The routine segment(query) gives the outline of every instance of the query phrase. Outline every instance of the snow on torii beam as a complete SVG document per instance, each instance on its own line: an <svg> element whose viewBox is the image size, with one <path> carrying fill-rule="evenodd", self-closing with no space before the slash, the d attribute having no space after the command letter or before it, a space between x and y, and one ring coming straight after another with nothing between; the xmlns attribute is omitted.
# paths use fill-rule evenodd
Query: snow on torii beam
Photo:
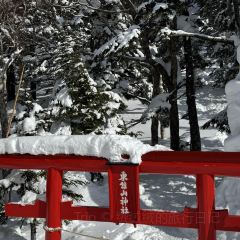
<svg viewBox="0 0 240 240"><path fill-rule="evenodd" d="M106 222L141 224L178 227L193 228L197 228L199 233L199 240L212 240L216 239L216 230L236 231L240 231L240 216L230 216L227 210L214 210L215 198L214 175L233 176L240 176L240 153L206 152L151 152L142 156L142 162L140 165L126 164L109 164L108 160L102 158L82 156L64 155L42 156L24 155L0 155L0 167L12 169L42 169L48 171L47 180L47 193L46 202L37 200L35 204L23 205L15 203L6 204L5 208L7 216L18 217L46 218L46 240L61 240L61 222L63 219L72 220L105 221ZM140 209L139 184L139 173L183 174L197 175L197 195L198 209L187 208L181 213L144 210ZM108 172L109 176L109 208L72 206L72 202L62 202L62 171L67 171Z"/></svg>

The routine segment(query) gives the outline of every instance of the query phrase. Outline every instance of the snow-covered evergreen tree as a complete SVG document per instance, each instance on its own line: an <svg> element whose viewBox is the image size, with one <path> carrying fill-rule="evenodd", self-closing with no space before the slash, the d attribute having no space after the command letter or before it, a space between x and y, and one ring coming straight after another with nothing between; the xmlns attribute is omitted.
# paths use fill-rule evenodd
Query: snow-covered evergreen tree
<svg viewBox="0 0 240 240"><path fill-rule="evenodd" d="M115 128L116 132L121 133L122 121L117 122L118 116L115 114L121 109L121 105L124 106L119 95L111 91L104 91L102 87L97 84L90 76L84 65L83 61L75 56L75 58L70 58L64 66L63 71L61 88L56 90L54 99L52 104L53 109L53 113L58 121L68 122L70 124L72 133L75 134L103 133L107 133L108 127L111 132ZM116 126L112 124L115 119Z"/></svg>

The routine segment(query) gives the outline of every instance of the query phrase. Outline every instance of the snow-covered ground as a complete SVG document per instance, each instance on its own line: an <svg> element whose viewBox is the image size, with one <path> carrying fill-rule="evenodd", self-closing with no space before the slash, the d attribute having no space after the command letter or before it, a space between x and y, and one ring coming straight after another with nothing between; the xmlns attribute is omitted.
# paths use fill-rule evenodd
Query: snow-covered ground
<svg viewBox="0 0 240 240"><path fill-rule="evenodd" d="M64 228L71 232L79 233L88 236L82 236L63 231L63 240L73 240L78 239L84 240L91 239L90 236L101 239L122 240L163 240L197 239L197 232L194 230L189 230L161 227L155 227L139 225L135 228L133 225L125 224L116 225L112 223L84 222L83 221L72 221L67 226L64 222ZM195 206L196 201L195 192L195 181L194 177L188 176L161 175L153 174L146 174L140 176L141 203L141 207L147 209L158 209L180 211L186 206ZM197 104L200 126L225 107L226 103L223 89L215 89L205 86L197 94ZM102 185L90 182L90 176L85 173L78 173L72 172L72 174L80 178L88 180L88 184L77 189L84 197L84 202L81 202L82 205L97 206L108 206L108 189L107 176L106 174ZM15 225L20 226L21 220L9 220L9 226L0 226L0 239L10 240L23 240L30 239L30 229L29 224L23 223L21 229ZM224 141L227 136L214 129L201 130L202 145L204 151L222 151ZM122 115L126 121L140 118L146 107L138 101L130 100L128 110ZM145 124L140 124L130 129L134 132L142 131L142 135L138 137L142 142L150 143L150 120ZM184 139L189 139L189 128L187 120L180 120L181 134ZM179 101L180 107L180 117L186 113L186 107L185 98ZM44 240L43 224L38 225L37 240ZM166 128L166 139L160 140L160 144L167 146L169 145L169 130ZM218 239L227 239L224 233ZM239 239L237 238L227 238L230 239Z"/></svg>
<svg viewBox="0 0 240 240"><path fill-rule="evenodd" d="M223 89L217 88L213 88L209 86L205 86L198 91L196 95L199 122L199 126L201 126L217 113L218 113L226 107L226 99L225 94ZM214 128L210 128L206 130L201 130L201 136L203 151L223 151L224 141L228 135L225 133L221 133ZM139 119L145 110L147 108L138 100L131 100L128 102L129 106L123 115L124 119L128 121L132 119ZM150 143L151 139L151 133L150 129L151 121L149 121L145 124L139 124L130 129L132 130L130 131L142 133L138 138L146 143ZM180 121L180 135L182 140L188 141L190 136L188 120L182 119ZM187 107L185 98L179 99L179 112L180 118L186 113ZM165 146L169 146L169 129L166 129L165 137L166 139L162 140L160 139L159 143Z"/></svg>

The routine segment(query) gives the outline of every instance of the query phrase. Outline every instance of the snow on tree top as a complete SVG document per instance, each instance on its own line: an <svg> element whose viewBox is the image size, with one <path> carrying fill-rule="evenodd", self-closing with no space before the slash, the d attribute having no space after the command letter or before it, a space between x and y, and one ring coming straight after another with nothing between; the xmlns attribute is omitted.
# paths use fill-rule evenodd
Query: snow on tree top
<svg viewBox="0 0 240 240"><path fill-rule="evenodd" d="M91 156L102 157L108 159L111 163L128 162L136 164L141 163L141 156L147 152L156 151L169 151L169 149L161 145L157 145L153 147L138 140L129 136L113 135L82 135L60 136L53 135L49 136L35 136L19 137L15 137L4 139L0 139L0 154L21 154L44 155L69 154L79 155L86 156ZM121 157L126 154L130 156L130 158L126 160Z"/></svg>

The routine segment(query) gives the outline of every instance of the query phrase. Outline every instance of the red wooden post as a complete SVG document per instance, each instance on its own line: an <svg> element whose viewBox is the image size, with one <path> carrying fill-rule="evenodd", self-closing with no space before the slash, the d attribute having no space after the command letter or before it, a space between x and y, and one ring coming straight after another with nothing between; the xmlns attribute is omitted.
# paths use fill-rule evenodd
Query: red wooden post
<svg viewBox="0 0 240 240"><path fill-rule="evenodd" d="M197 193L198 215L197 219L198 227L198 234L199 240L216 240L216 232L214 220L215 200L215 187L214 176L205 174L203 175L197 175Z"/></svg>
<svg viewBox="0 0 240 240"><path fill-rule="evenodd" d="M47 178L47 186L46 199L47 203L46 212L46 228L45 226L46 234L46 240L61 240L61 212L62 190L62 172L63 171L52 168L51 167L48 171Z"/></svg>

